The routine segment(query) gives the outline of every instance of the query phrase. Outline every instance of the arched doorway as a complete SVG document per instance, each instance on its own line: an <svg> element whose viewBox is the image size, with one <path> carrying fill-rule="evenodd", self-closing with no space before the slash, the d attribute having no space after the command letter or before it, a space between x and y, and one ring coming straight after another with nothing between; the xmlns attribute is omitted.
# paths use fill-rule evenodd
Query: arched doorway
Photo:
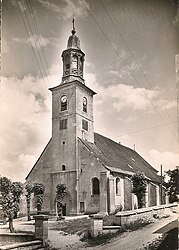
<svg viewBox="0 0 179 250"><path fill-rule="evenodd" d="M63 198L62 202L58 203L57 198L56 196L55 198L55 210L56 216L66 216L70 215L72 204L72 203L69 192L66 192L66 193Z"/></svg>

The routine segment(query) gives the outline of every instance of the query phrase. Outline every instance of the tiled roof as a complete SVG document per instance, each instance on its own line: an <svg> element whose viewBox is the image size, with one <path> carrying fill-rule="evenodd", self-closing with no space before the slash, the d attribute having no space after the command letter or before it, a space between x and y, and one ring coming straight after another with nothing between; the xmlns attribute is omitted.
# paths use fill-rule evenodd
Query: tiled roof
<svg viewBox="0 0 179 250"><path fill-rule="evenodd" d="M99 159L106 167L109 167L110 171L116 172L127 173L125 174L130 173L143 172L149 180L150 179L156 182L160 182L161 178L157 173L158 171L154 168L135 151L131 149L113 141L110 139L103 136L99 134L95 133L95 140L94 138L95 143L94 144L83 140L83 142Z"/></svg>

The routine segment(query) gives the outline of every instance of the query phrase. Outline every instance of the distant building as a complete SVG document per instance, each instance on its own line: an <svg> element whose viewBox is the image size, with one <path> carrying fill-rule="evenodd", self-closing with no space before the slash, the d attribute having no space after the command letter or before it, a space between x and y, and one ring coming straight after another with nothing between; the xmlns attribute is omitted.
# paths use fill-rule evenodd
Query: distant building
<svg viewBox="0 0 179 250"><path fill-rule="evenodd" d="M133 174L139 171L144 173L148 182L146 200L146 206L152 206L161 204L160 193L161 193L160 186L161 178L157 175L157 171L135 151L94 132L93 119L93 97L96 93L85 85L83 75L85 54L81 51L80 42L73 25L72 35L68 39L67 49L63 51L62 55L63 65L63 71L62 82L57 86L50 89L52 93L52 137L25 180L30 183L41 182L45 183L45 199L43 204L45 212L56 213L56 187L58 183L64 183L67 188L67 195L64 202L63 214L68 215L84 213L94 213L98 212L111 213L118 209L130 210L138 206L135 195L131 193L132 185L130 178Z"/></svg>

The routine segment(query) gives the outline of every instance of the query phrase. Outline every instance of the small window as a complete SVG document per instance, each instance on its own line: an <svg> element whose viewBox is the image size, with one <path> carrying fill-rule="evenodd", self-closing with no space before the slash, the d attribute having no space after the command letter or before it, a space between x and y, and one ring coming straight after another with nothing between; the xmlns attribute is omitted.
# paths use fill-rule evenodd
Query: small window
<svg viewBox="0 0 179 250"><path fill-rule="evenodd" d="M86 120L82 120L82 128L87 131L88 131L88 122Z"/></svg>
<svg viewBox="0 0 179 250"><path fill-rule="evenodd" d="M64 120L60 120L60 130L67 129L67 119L62 119Z"/></svg>
<svg viewBox="0 0 179 250"><path fill-rule="evenodd" d="M80 212L83 213L85 211L84 206L84 202L80 202Z"/></svg>
<svg viewBox="0 0 179 250"><path fill-rule="evenodd" d="M87 112L87 98L85 96L83 99L83 111L86 112Z"/></svg>
<svg viewBox="0 0 179 250"><path fill-rule="evenodd" d="M98 177L97 179L96 177L92 179L92 194L95 195L99 195L100 191L99 184L99 182Z"/></svg>
<svg viewBox="0 0 179 250"><path fill-rule="evenodd" d="M67 96L65 95L63 95L60 100L61 104L61 111L63 111L67 110Z"/></svg>
<svg viewBox="0 0 179 250"><path fill-rule="evenodd" d="M64 165L62 165L62 171L65 171L66 170L66 166Z"/></svg>
<svg viewBox="0 0 179 250"><path fill-rule="evenodd" d="M118 178L116 178L116 195L121 195L121 193L120 190L121 192L120 187L120 179Z"/></svg>

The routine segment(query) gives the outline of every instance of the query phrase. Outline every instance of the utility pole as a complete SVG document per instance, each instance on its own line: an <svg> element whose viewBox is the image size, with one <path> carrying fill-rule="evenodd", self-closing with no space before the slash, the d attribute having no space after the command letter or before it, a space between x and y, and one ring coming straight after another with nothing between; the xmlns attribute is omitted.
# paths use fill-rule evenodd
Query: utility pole
<svg viewBox="0 0 179 250"><path fill-rule="evenodd" d="M178 144L179 142L179 55L178 53L175 57L176 73L176 86L177 102L177 118L178 134Z"/></svg>
<svg viewBox="0 0 179 250"><path fill-rule="evenodd" d="M160 172L161 176L161 183L160 187L161 185L160 194L160 200L162 206L162 200L163 202L162 196L162 192L163 194L162 189L163 179L162 168L163 168L161 163L161 169L160 167L161 173Z"/></svg>

